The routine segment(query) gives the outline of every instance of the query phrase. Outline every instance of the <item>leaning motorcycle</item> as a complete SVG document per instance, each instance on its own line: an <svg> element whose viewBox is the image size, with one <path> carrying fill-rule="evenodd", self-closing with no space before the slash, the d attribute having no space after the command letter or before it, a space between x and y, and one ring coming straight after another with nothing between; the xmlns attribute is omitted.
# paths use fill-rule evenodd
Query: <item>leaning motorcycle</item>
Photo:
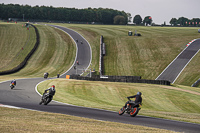
<svg viewBox="0 0 200 133"><path fill-rule="evenodd" d="M49 74L48 73L44 73L44 78L47 79Z"/></svg>
<svg viewBox="0 0 200 133"><path fill-rule="evenodd" d="M11 82L10 87L12 90L15 86L15 84L13 83L12 84Z"/></svg>
<svg viewBox="0 0 200 133"><path fill-rule="evenodd" d="M123 115L125 113L129 114L131 117L135 117L138 113L141 108L142 104L141 106L141 103L136 103L133 101L129 99L128 98L129 102L126 107L125 109L124 105L119 111L119 115Z"/></svg>
<svg viewBox="0 0 200 133"><path fill-rule="evenodd" d="M40 103L39 102L40 106L43 102L45 106L46 105L51 102L51 101L53 98L54 97L48 94L49 93L44 92Z"/></svg>

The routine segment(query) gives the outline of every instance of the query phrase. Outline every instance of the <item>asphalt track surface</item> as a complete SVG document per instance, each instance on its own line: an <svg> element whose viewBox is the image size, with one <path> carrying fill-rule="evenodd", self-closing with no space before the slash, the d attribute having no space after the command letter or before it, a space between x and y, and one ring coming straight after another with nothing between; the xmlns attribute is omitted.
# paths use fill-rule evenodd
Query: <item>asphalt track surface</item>
<svg viewBox="0 0 200 133"><path fill-rule="evenodd" d="M57 28L65 32L66 33L73 39L76 44L77 48L76 59L73 65L70 70L65 73L61 75L61 78L65 78L67 74L68 75L77 74L82 74L83 72L83 70L88 69L89 66L91 62L92 56L92 51L90 46L86 39L83 37L78 33L70 29L59 26L53 25L48 25L56 28ZM79 63L79 65L75 62L78 61ZM74 67L75 65L76 69L74 69Z"/></svg>
<svg viewBox="0 0 200 133"><path fill-rule="evenodd" d="M129 124L146 126L170 130L175 131L193 133L198 133L200 130L200 125L198 124L189 123L170 120L141 116L131 117L127 114L125 114L121 116L119 116L117 112L108 111L104 110L90 108L80 107L72 105L70 105L53 101L46 106L42 105L39 105L39 104L41 97L36 91L35 88L37 84L43 81L46 81L42 78L33 78L31 79L18 79L17 81L17 85L12 91L9 86L10 82L10 81L1 82L0 85L0 104L13 106L23 108L34 110L49 112L58 113L76 116L94 119L106 121L125 123ZM86 66L90 64L85 64L87 61L84 63L80 60L80 64L82 62L82 66ZM69 72L71 75L71 71L70 70L63 75L65 76ZM66 28L61 29L67 32ZM76 36L72 39L77 38ZM57 28L61 28L62 27L57 27ZM87 40L86 42L83 43L87 43ZM69 31L68 34L70 34ZM79 47L79 45L76 46Z"/></svg>
<svg viewBox="0 0 200 133"><path fill-rule="evenodd" d="M172 83L176 82L175 81L187 65L195 55L199 52L200 48L200 39L197 39L188 46L173 60L167 67L156 79L157 80L166 80L171 82Z"/></svg>

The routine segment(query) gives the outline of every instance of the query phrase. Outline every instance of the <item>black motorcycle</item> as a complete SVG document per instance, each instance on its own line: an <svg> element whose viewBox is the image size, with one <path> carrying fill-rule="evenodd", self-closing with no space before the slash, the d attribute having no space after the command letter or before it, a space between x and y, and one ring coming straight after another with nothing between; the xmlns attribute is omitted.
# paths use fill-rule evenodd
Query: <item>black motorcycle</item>
<svg viewBox="0 0 200 133"><path fill-rule="evenodd" d="M13 83L12 84L11 82L10 87L12 90L15 86L15 84Z"/></svg>
<svg viewBox="0 0 200 133"><path fill-rule="evenodd" d="M49 74L50 73L44 73L44 78L47 79Z"/></svg>
<svg viewBox="0 0 200 133"><path fill-rule="evenodd" d="M126 107L125 109L124 105L119 111L119 115L123 115L125 113L130 114L131 117L135 117L138 113L141 108L140 107L142 106L141 103L136 103L133 101L129 99L128 98L129 102Z"/></svg>
<svg viewBox="0 0 200 133"><path fill-rule="evenodd" d="M39 104L40 106L43 102L45 106L46 105L51 102L51 101L53 98L54 97L50 95L46 92L44 92L40 103Z"/></svg>

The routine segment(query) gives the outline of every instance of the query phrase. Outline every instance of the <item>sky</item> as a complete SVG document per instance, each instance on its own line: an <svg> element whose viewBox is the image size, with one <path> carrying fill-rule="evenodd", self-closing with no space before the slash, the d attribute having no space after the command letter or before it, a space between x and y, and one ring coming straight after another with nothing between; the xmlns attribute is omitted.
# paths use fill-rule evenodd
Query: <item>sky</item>
<svg viewBox="0 0 200 133"><path fill-rule="evenodd" d="M185 17L189 19L196 18L200 18L199 8L200 4L200 0L0 0L0 3L9 4L15 4L35 6L37 5L40 6L48 6L59 7L74 8L81 9L90 7L93 8L109 8L121 11L125 11L126 13L130 13L132 17L132 22L135 15L140 15L143 19L147 16L151 16L153 21L153 23L160 24L164 24L165 21L168 25L172 17L173 18Z"/></svg>

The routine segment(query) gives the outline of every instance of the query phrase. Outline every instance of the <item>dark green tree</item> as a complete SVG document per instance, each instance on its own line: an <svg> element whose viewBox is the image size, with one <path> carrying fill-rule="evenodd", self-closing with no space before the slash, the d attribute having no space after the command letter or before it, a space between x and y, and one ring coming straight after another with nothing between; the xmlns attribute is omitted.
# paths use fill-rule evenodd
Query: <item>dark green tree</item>
<svg viewBox="0 0 200 133"><path fill-rule="evenodd" d="M140 15L135 15L135 17L133 19L133 23L137 24L135 25L140 25L142 21L142 19Z"/></svg>
<svg viewBox="0 0 200 133"><path fill-rule="evenodd" d="M102 19L102 23L107 24L113 24L112 12L109 10L101 10Z"/></svg>
<svg viewBox="0 0 200 133"><path fill-rule="evenodd" d="M180 26L186 26L186 21L187 23L188 19L184 17L180 17L177 21L178 24L180 24Z"/></svg>
<svg viewBox="0 0 200 133"><path fill-rule="evenodd" d="M146 16L143 21L143 22L147 27L147 25L151 25L152 21L152 17L150 16Z"/></svg>
<svg viewBox="0 0 200 133"><path fill-rule="evenodd" d="M192 26L199 26L200 22L200 19L198 18L194 18L191 20Z"/></svg>
<svg viewBox="0 0 200 133"><path fill-rule="evenodd" d="M176 26L177 24L177 19L176 18L172 18L169 23L173 26Z"/></svg>
<svg viewBox="0 0 200 133"><path fill-rule="evenodd" d="M118 15L114 17L114 24L121 25L127 24L126 23L125 17L121 15Z"/></svg>
<svg viewBox="0 0 200 133"><path fill-rule="evenodd" d="M166 26L166 23L165 20L163 25Z"/></svg>

